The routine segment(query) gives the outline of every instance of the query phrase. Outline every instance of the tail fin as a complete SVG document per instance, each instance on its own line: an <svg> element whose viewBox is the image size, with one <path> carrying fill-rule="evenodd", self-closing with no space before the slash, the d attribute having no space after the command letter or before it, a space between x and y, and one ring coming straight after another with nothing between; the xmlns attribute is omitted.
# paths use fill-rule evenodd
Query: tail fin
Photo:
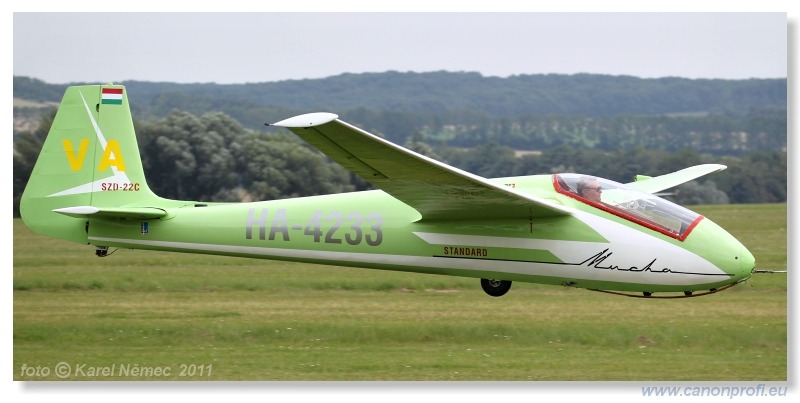
<svg viewBox="0 0 800 403"><path fill-rule="evenodd" d="M20 213L25 224L36 233L87 244L87 229L90 216L115 211L118 217L131 216L138 208L144 217L148 215L146 207L151 207L158 198L147 186L135 134L126 92L122 85L110 85L73 86L67 89L20 201ZM157 215L151 210L149 217Z"/></svg>

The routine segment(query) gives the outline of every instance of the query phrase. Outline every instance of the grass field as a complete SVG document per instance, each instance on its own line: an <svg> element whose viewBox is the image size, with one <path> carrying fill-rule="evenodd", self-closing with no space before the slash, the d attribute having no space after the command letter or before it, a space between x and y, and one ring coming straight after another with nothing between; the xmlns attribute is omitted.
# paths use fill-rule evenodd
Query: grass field
<svg viewBox="0 0 800 403"><path fill-rule="evenodd" d="M13 380L229 380L512 381L787 381L787 283L785 274L756 274L749 282L711 296L673 300L625 298L585 290L517 283L504 298L485 296L476 279L158 252L120 250L106 258L95 258L92 247L45 238L32 233L18 220L14 220L13 319ZM759 268L785 270L787 262L787 213L785 204L711 206L693 208L728 229L753 251Z"/></svg>

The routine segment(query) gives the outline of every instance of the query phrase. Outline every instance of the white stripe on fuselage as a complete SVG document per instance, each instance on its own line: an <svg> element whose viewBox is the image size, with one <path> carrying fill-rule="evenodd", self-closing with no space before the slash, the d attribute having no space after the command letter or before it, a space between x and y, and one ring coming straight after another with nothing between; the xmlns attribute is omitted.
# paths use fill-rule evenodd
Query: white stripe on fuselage
<svg viewBox="0 0 800 403"><path fill-rule="evenodd" d="M413 233L431 245L511 248L548 251L565 263L553 270L552 265L534 263L525 274L542 275L627 283L666 284L691 284L718 281L728 277L726 273L707 260L679 246L616 222L588 213L576 210L572 214L603 236L609 242L595 242L464 235L423 232ZM676 281L679 276L682 280Z"/></svg>
<svg viewBox="0 0 800 403"><path fill-rule="evenodd" d="M607 243L543 240L427 233L414 233L430 244L496 247L549 250L563 261L579 263L607 249L612 253L601 261L602 266L616 265L624 269L636 265L642 268L655 258L659 268L668 264L677 266L682 260L675 258L680 256L701 267L693 267L694 274L643 272L636 272L620 270L603 270L585 265L570 265L541 262L506 261L468 258L344 252L180 242L100 237L88 237L95 243L110 242L131 245L144 245L156 248L168 248L185 251L196 251L266 258L304 259L327 263L340 262L344 265L389 265L410 268L453 269L562 278L573 280L589 280L628 283L669 285L690 285L717 282L724 278L717 275L724 273L706 261L673 245L656 239L624 226L611 222L624 228L630 238L621 244L618 236L612 236L618 243L611 242ZM633 244L645 240L652 244L657 241L663 253L643 253L644 248Z"/></svg>

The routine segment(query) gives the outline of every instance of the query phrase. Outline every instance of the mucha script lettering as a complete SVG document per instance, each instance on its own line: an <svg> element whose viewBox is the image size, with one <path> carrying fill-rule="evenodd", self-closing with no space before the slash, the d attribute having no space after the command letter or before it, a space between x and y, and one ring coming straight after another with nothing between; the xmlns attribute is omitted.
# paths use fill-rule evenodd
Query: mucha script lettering
<svg viewBox="0 0 800 403"><path fill-rule="evenodd" d="M653 258L650 262L642 266L621 267L617 265L606 262L613 254L608 248L584 260L578 265L603 270L611 270L635 272L671 273L673 272L668 268L658 268L653 266L656 264L657 258Z"/></svg>

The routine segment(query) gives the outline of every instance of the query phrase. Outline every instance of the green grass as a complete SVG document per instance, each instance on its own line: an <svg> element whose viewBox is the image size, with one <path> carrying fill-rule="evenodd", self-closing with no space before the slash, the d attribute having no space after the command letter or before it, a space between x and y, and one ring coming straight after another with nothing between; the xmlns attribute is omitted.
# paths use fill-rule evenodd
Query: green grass
<svg viewBox="0 0 800 403"><path fill-rule="evenodd" d="M705 297L674 300L648 300L619 297L577 289L519 283L503 298L486 297L475 279L158 252L120 250L106 258L96 258L91 247L49 239L31 233L18 219L14 221L13 330L13 376L15 380L59 380L54 371L59 362L69 363L69 380L303 380L614 381L781 381L787 379L787 275L761 274L731 290ZM734 205L694 208L729 230L754 252L759 268L786 269L786 205ZM169 376L120 376L120 366L169 369ZM86 368L113 366L114 376L92 375Z"/></svg>

